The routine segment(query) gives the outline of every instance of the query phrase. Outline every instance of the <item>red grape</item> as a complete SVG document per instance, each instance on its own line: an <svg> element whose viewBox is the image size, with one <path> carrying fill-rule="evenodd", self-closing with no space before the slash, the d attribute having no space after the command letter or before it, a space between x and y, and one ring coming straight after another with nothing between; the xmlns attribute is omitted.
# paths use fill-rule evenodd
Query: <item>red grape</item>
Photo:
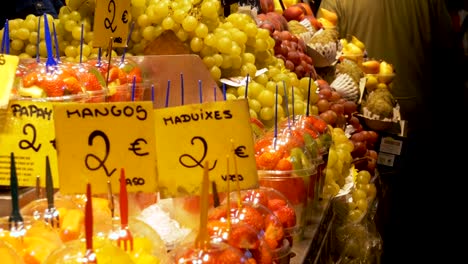
<svg viewBox="0 0 468 264"><path fill-rule="evenodd" d="M339 100L340 98L341 100L341 94L339 92L332 90L331 93L330 97L330 101L335 102Z"/></svg>
<svg viewBox="0 0 468 264"><path fill-rule="evenodd" d="M331 111L332 110L339 115L344 115L344 106L342 104L336 103L332 103L330 107Z"/></svg>
<svg viewBox="0 0 468 264"><path fill-rule="evenodd" d="M328 100L326 99L319 99L316 104L317 104L317 106L319 113L322 113L328 110L329 110L330 106L330 104Z"/></svg>
<svg viewBox="0 0 468 264"><path fill-rule="evenodd" d="M319 116L323 119L329 124L333 126L336 124L337 118L338 117L336 113L334 111L330 110L326 110L326 111L320 114Z"/></svg>
<svg viewBox="0 0 468 264"><path fill-rule="evenodd" d="M357 104L355 102L351 101L347 101L343 104L345 109L345 114L347 115L351 115L356 112L357 112Z"/></svg>
<svg viewBox="0 0 468 264"><path fill-rule="evenodd" d="M325 99L330 100L330 98L332 94L332 90L329 88L321 88L319 91L319 95L322 95Z"/></svg>

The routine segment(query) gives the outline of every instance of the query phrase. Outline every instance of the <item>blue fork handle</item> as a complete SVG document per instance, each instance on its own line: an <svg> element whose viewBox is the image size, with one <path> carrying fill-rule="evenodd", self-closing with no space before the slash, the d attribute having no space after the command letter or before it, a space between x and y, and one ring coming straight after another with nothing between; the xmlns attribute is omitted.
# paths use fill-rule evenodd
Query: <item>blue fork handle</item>
<svg viewBox="0 0 468 264"><path fill-rule="evenodd" d="M16 168L14 153L12 152L10 156L10 183L11 193L12 207L12 211L9 220L12 221L23 221L23 219L20 213L19 203L18 198L18 182Z"/></svg>

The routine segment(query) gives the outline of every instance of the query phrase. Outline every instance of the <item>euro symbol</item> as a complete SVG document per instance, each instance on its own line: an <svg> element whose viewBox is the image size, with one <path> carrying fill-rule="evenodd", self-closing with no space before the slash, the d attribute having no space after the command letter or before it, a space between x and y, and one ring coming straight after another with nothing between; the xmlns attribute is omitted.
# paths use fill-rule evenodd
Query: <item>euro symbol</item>
<svg viewBox="0 0 468 264"><path fill-rule="evenodd" d="M122 21L125 25L128 21L128 17L127 19L128 12L129 11L125 10L122 15Z"/></svg>
<svg viewBox="0 0 468 264"><path fill-rule="evenodd" d="M130 146L129 150L134 152L136 156L145 156L149 154L148 152L138 152L142 149L139 147L138 147L140 144L140 142L147 144L147 142L146 140L142 138L138 138L132 143L130 143L131 147Z"/></svg>
<svg viewBox="0 0 468 264"><path fill-rule="evenodd" d="M240 146L238 147L237 147L234 151L237 156L241 158L246 158L250 155L245 154L244 151L247 148L244 146Z"/></svg>

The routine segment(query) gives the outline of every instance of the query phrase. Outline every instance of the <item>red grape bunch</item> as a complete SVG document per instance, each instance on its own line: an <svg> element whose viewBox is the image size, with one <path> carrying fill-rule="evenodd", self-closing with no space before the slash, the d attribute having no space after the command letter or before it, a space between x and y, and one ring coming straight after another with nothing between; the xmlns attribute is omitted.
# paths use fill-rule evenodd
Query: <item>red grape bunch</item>
<svg viewBox="0 0 468 264"><path fill-rule="evenodd" d="M272 36L275 41L274 53L276 57L281 58L284 62L285 67L296 74L299 79L303 77L307 76L313 71L312 58L305 53L306 47L305 42L300 38L292 34L288 31L281 31L275 30L272 34Z"/></svg>

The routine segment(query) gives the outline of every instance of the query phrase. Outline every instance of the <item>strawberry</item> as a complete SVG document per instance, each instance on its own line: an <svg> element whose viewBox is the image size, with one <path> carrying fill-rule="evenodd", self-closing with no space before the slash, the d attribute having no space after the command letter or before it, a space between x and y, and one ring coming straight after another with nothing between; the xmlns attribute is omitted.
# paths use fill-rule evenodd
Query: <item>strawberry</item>
<svg viewBox="0 0 468 264"><path fill-rule="evenodd" d="M84 87L85 87L86 91L98 91L103 89L102 85L101 84L97 78L93 73L86 72L81 74L80 78Z"/></svg>
<svg viewBox="0 0 468 264"><path fill-rule="evenodd" d="M293 166L291 162L288 158L283 158L279 160L274 169L276 170L289 171L293 169Z"/></svg>
<svg viewBox="0 0 468 264"><path fill-rule="evenodd" d="M111 67L109 71L108 80L109 83L114 81L119 80L119 84L123 84L121 83L120 82L120 74L121 70L117 67ZM106 76L107 78L107 73L103 76Z"/></svg>
<svg viewBox="0 0 468 264"><path fill-rule="evenodd" d="M141 83L142 81L142 73L140 68L138 67L133 67L127 74L126 78L128 83L133 83L133 80L135 76L135 83Z"/></svg>
<svg viewBox="0 0 468 264"><path fill-rule="evenodd" d="M64 90L66 85L64 81L56 76L47 76L45 79L40 82L40 85L44 90L48 97L56 97L63 96L64 94Z"/></svg>
<svg viewBox="0 0 468 264"><path fill-rule="evenodd" d="M267 151L260 154L261 155L256 155L256 158L257 168L261 170L272 170L274 169L281 158L281 154L280 152L272 151Z"/></svg>
<svg viewBox="0 0 468 264"><path fill-rule="evenodd" d="M231 247L232 248L227 248L220 253L216 258L215 264L235 264L244 263L245 259L242 253L239 249Z"/></svg>
<svg viewBox="0 0 468 264"><path fill-rule="evenodd" d="M259 204L265 206L269 205L268 204L268 198L264 192L262 190L258 189L249 189L251 190L247 190L245 194L243 194L242 200L246 202L249 202L255 204Z"/></svg>
<svg viewBox="0 0 468 264"><path fill-rule="evenodd" d="M252 253L255 259L257 264L269 264L274 263L272 254L271 249L266 243L261 243L259 248L256 250L252 250Z"/></svg>
<svg viewBox="0 0 468 264"><path fill-rule="evenodd" d="M284 206L274 211L274 213L278 218L282 224L284 228L288 228L293 227L296 225L296 214L294 209L290 207L286 206Z"/></svg>
<svg viewBox="0 0 468 264"><path fill-rule="evenodd" d="M272 199L268 200L268 203L267 208L273 211L277 210L285 206L287 206L287 202L283 199L282 199L274 198L276 199Z"/></svg>
<svg viewBox="0 0 468 264"><path fill-rule="evenodd" d="M228 212L227 209L228 208L224 205L222 205L211 209L208 213L208 220L219 220L222 218L226 218Z"/></svg>
<svg viewBox="0 0 468 264"><path fill-rule="evenodd" d="M277 248L283 239L285 235L284 229L281 222L279 220L274 214L269 214L265 219L265 225L266 227L264 233L264 239L265 241L272 249Z"/></svg>
<svg viewBox="0 0 468 264"><path fill-rule="evenodd" d="M237 248L248 249L255 249L259 247L260 241L258 237L257 232L254 228L249 225L245 224L241 224L237 225L232 225L231 230L227 243Z"/></svg>
<svg viewBox="0 0 468 264"><path fill-rule="evenodd" d="M229 230L228 224L226 221L216 220L209 220L207 223L207 230L211 237L215 236L216 237L224 237L222 236L226 233L228 233L228 228Z"/></svg>
<svg viewBox="0 0 468 264"><path fill-rule="evenodd" d="M253 227L258 231L263 230L264 226L263 215L258 211L254 208L248 205L244 205L241 209L235 209L235 218L236 218L247 224L251 225Z"/></svg>
<svg viewBox="0 0 468 264"><path fill-rule="evenodd" d="M37 72L34 71L27 74L22 78L23 83L23 87L27 88L37 84L38 82L39 77Z"/></svg>
<svg viewBox="0 0 468 264"><path fill-rule="evenodd" d="M67 88L68 95L69 94L77 94L82 92L82 88L80 83L79 82L75 77L71 76L67 77L66 76L63 80Z"/></svg>

